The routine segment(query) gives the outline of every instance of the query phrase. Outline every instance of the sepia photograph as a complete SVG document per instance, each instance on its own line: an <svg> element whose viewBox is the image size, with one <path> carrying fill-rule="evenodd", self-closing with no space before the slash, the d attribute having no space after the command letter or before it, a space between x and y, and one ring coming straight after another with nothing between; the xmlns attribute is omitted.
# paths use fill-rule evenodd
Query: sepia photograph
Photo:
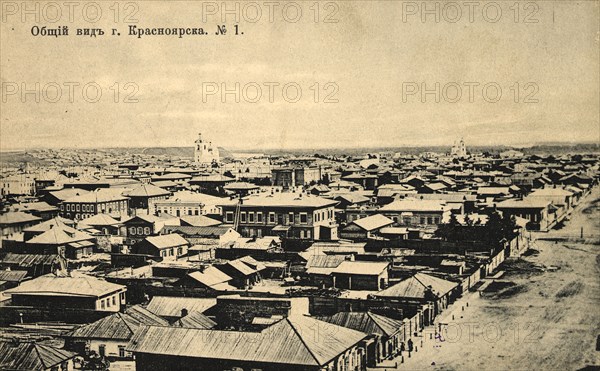
<svg viewBox="0 0 600 371"><path fill-rule="evenodd" d="M600 0L0 0L0 371L372 371L415 371L600 370Z"/></svg>

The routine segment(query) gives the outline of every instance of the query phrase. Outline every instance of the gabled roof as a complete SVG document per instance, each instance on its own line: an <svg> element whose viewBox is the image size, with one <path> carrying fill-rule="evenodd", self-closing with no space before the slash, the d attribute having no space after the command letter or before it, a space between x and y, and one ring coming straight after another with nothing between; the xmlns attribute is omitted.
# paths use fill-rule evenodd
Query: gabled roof
<svg viewBox="0 0 600 371"><path fill-rule="evenodd" d="M379 275L388 268L390 262L379 262L357 261L343 261L338 267L334 269L332 273L344 274L363 275Z"/></svg>
<svg viewBox="0 0 600 371"><path fill-rule="evenodd" d="M25 243L30 244L60 245L81 241L93 239L93 236L65 225L58 225L32 238Z"/></svg>
<svg viewBox="0 0 600 371"><path fill-rule="evenodd" d="M213 286L228 282L233 279L215 267L212 266L207 268L202 272L193 272L187 275L192 279L195 280L204 285L208 287L213 287Z"/></svg>
<svg viewBox="0 0 600 371"><path fill-rule="evenodd" d="M78 196L71 197L65 200L64 199L64 203L101 203L126 200L129 199L121 194L121 190L117 189L106 189L102 188L97 190L93 192L89 192Z"/></svg>
<svg viewBox="0 0 600 371"><path fill-rule="evenodd" d="M218 220L202 215L192 216L185 215L180 217L181 222L182 224L197 227L204 227L217 226L222 224L222 222Z"/></svg>
<svg viewBox="0 0 600 371"><path fill-rule="evenodd" d="M523 209L527 208L532 209L545 209L550 205L550 201L539 198L531 198L527 197L521 200L513 200L511 199L503 201L497 204L497 208L502 209L506 208L509 209Z"/></svg>
<svg viewBox="0 0 600 371"><path fill-rule="evenodd" d="M186 316L176 321L174 325L175 326L186 328L205 329L210 329L214 328L217 324L209 318L200 312L192 312Z"/></svg>
<svg viewBox="0 0 600 371"><path fill-rule="evenodd" d="M13 282L19 282L21 281L27 276L28 272L23 270L0 270L0 281Z"/></svg>
<svg viewBox="0 0 600 371"><path fill-rule="evenodd" d="M94 277L82 275L74 277L68 276L57 276L53 274L48 274L22 283L17 287L4 292L8 294L45 295L87 297L99 297L111 293L125 289L125 286L108 282Z"/></svg>
<svg viewBox="0 0 600 371"><path fill-rule="evenodd" d="M308 366L323 366L367 337L367 334L303 316L293 316L281 320L261 332L247 332L158 327L143 327L128 344L127 351L210 359L235 360L239 361ZM319 336L314 335L317 328L319 329Z"/></svg>
<svg viewBox="0 0 600 371"><path fill-rule="evenodd" d="M58 259L58 255L54 254L43 255L41 254L28 254L6 253L4 256L0 255L0 259L4 264L17 265L23 268L29 268L35 265L51 265L55 263Z"/></svg>
<svg viewBox="0 0 600 371"><path fill-rule="evenodd" d="M77 196L86 194L90 193L92 193L86 190L75 188L66 188L61 190L50 192L50 195L61 201L63 201Z"/></svg>
<svg viewBox="0 0 600 371"><path fill-rule="evenodd" d="M46 370L58 365L75 357L77 354L72 352L45 345L29 342L23 342L18 344L14 344L9 341L0 341L0 369L18 371Z"/></svg>
<svg viewBox="0 0 600 371"><path fill-rule="evenodd" d="M397 200L389 204L382 207L379 211L387 211L402 212L407 211L412 212L416 211L417 212L444 211L445 201L431 200L409 199L404 199L402 200Z"/></svg>
<svg viewBox="0 0 600 371"><path fill-rule="evenodd" d="M158 249L162 249L180 246L189 244L181 235L177 234L168 234L164 235L146 237L145 240L146 241Z"/></svg>
<svg viewBox="0 0 600 371"><path fill-rule="evenodd" d="M81 224L91 226L114 226L120 224L120 222L110 216L111 215L105 214L96 214L88 218L82 220L78 223L81 225Z"/></svg>
<svg viewBox="0 0 600 371"><path fill-rule="evenodd" d="M171 193L161 188L151 184L143 184L141 185L131 190L132 191L125 192L125 195L131 197L155 197L171 195L169 194Z"/></svg>
<svg viewBox="0 0 600 371"><path fill-rule="evenodd" d="M339 312L330 316L319 316L315 318L323 321L355 330L365 333L386 336L392 336L403 328L403 321L397 320L370 312Z"/></svg>
<svg viewBox="0 0 600 371"><path fill-rule="evenodd" d="M203 313L208 309L216 305L217 302L217 298L200 298L178 297L170 297L154 296L146 308L149 311L157 315L164 317L181 317L181 309L186 309L188 313L199 312Z"/></svg>
<svg viewBox="0 0 600 371"><path fill-rule="evenodd" d="M67 336L75 338L98 339L125 340L129 340L141 325L147 325L168 326L168 322L165 320L138 306L131 308L123 313L116 313L98 320L92 323L84 325L70 332ZM133 315L128 314L129 310Z"/></svg>
<svg viewBox="0 0 600 371"><path fill-rule="evenodd" d="M335 205L339 202L321 197L312 195L291 193L277 193L275 194L250 196L243 200L242 207L275 207L298 208L321 208Z"/></svg>
<svg viewBox="0 0 600 371"><path fill-rule="evenodd" d="M352 192L354 193L345 193L336 195L333 199L336 200L344 200L351 204L368 202L369 198L357 192Z"/></svg>
<svg viewBox="0 0 600 371"><path fill-rule="evenodd" d="M30 223L43 220L42 219L33 215L19 211L14 212L10 212L0 215L0 225L10 225L17 224Z"/></svg>
<svg viewBox="0 0 600 371"><path fill-rule="evenodd" d="M352 224L354 224L366 231L372 231L393 224L394 222L393 220L381 214L373 214L375 215L368 216L364 218L353 221Z"/></svg>
<svg viewBox="0 0 600 371"><path fill-rule="evenodd" d="M168 226L164 226L160 233L175 233L187 236L217 237L221 236L228 232L231 228L231 226L222 225L216 226Z"/></svg>
<svg viewBox="0 0 600 371"><path fill-rule="evenodd" d="M426 292L430 285L434 295L441 297L454 289L458 284L454 282L445 280L437 277L422 273L416 273L415 275L400 282L388 288L378 292L376 296L404 298L413 298L424 299Z"/></svg>
<svg viewBox="0 0 600 371"><path fill-rule="evenodd" d="M58 208L47 203L42 201L38 202L31 202L19 204L16 206L16 210L21 211L28 211L41 212L56 211L59 209Z"/></svg>
<svg viewBox="0 0 600 371"><path fill-rule="evenodd" d="M573 193L567 190L559 188L543 188L541 189L537 189L532 192L528 197L548 197L546 196L553 197L564 197L571 196L574 194Z"/></svg>
<svg viewBox="0 0 600 371"><path fill-rule="evenodd" d="M43 232L48 230L56 226L67 226L71 227L74 225L74 221L58 216L54 218L28 228L24 229L24 232Z"/></svg>
<svg viewBox="0 0 600 371"><path fill-rule="evenodd" d="M231 191L235 191L252 190L259 189L260 187L254 184L246 182L234 182L229 184L228 184L223 187L226 190Z"/></svg>

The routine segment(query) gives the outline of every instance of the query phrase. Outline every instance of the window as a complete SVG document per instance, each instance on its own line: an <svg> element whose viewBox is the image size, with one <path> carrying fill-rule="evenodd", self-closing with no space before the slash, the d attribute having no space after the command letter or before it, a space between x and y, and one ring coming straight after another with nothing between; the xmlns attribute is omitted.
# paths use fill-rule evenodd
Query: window
<svg viewBox="0 0 600 371"><path fill-rule="evenodd" d="M306 232L306 238L309 239L311 238L311 232L312 231L308 230Z"/></svg>
<svg viewBox="0 0 600 371"><path fill-rule="evenodd" d="M101 305L101 309L105 309L105 301L103 300L100 301Z"/></svg>
<svg viewBox="0 0 600 371"><path fill-rule="evenodd" d="M150 228L149 227L145 227L144 229L144 233L147 235L148 235L152 232L150 232Z"/></svg>
<svg viewBox="0 0 600 371"><path fill-rule="evenodd" d="M269 215L269 223L274 224L276 221L275 213L274 212L270 212Z"/></svg>
<svg viewBox="0 0 600 371"><path fill-rule="evenodd" d="M183 250L180 246L177 250L177 255L179 256L183 254Z"/></svg>
<svg viewBox="0 0 600 371"><path fill-rule="evenodd" d="M242 223L246 223L246 212L241 212L240 216L240 220Z"/></svg>
<svg viewBox="0 0 600 371"><path fill-rule="evenodd" d="M137 227L137 232L139 235L143 235L144 232L143 227Z"/></svg>
<svg viewBox="0 0 600 371"><path fill-rule="evenodd" d="M233 212L228 211L227 213L226 211L225 217L225 221L228 223L232 223L233 221Z"/></svg>
<svg viewBox="0 0 600 371"><path fill-rule="evenodd" d="M307 224L308 222L308 217L307 213L300 213L300 223L303 224Z"/></svg>
<svg viewBox="0 0 600 371"><path fill-rule="evenodd" d="M132 228L129 228L130 235L135 235L136 233L136 228L134 227L130 227Z"/></svg>
<svg viewBox="0 0 600 371"><path fill-rule="evenodd" d="M118 346L119 350L119 357L121 358L125 358L125 347L124 345L120 345Z"/></svg>
<svg viewBox="0 0 600 371"><path fill-rule="evenodd" d="M288 215L288 223L290 224L294 224L294 213L292 212L291 211Z"/></svg>
<svg viewBox="0 0 600 371"><path fill-rule="evenodd" d="M116 299L114 295L112 298L112 304L115 305L116 305Z"/></svg>
<svg viewBox="0 0 600 371"><path fill-rule="evenodd" d="M262 223L263 221L263 213L261 212L257 212L256 215L257 223Z"/></svg>
<svg viewBox="0 0 600 371"><path fill-rule="evenodd" d="M80 211L80 205L78 204L76 204L76 211L80 212L78 211Z"/></svg>

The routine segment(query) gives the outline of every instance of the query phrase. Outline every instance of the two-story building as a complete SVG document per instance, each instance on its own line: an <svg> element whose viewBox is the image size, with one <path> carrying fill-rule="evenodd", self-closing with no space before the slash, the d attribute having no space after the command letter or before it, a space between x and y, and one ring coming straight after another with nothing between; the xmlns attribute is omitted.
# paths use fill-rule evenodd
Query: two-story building
<svg viewBox="0 0 600 371"><path fill-rule="evenodd" d="M312 240L337 240L337 227L334 210L337 201L300 193L276 193L272 194L251 196L242 200L239 205L222 205L224 222L235 224L237 218L240 233L245 237L257 236L276 235L286 238Z"/></svg>
<svg viewBox="0 0 600 371"><path fill-rule="evenodd" d="M60 215L65 218L77 220L85 219L94 215L104 213L116 216L124 216L128 215L129 207L129 198L121 194L119 190L111 189L98 189L97 191L86 193L66 199L60 206Z"/></svg>

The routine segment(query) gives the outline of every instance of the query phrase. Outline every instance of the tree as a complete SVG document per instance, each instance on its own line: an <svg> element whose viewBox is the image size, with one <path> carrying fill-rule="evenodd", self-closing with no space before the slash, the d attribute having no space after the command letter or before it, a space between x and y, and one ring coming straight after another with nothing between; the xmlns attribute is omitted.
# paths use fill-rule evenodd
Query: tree
<svg viewBox="0 0 600 371"><path fill-rule="evenodd" d="M457 219L455 214L451 214L450 219L448 223L441 224L435 232L435 236L441 238L446 241L456 241L459 235L460 224Z"/></svg>

